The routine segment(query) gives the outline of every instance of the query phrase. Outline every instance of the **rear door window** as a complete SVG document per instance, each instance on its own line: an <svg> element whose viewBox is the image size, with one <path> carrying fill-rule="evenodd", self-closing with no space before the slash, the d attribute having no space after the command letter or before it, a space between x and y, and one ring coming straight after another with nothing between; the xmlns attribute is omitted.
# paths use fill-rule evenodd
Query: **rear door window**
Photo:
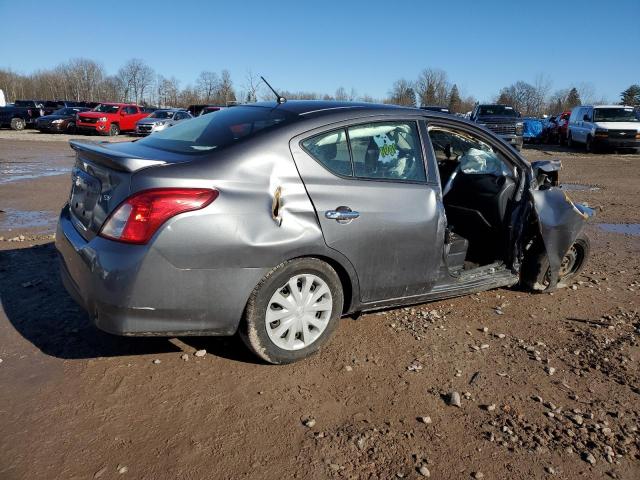
<svg viewBox="0 0 640 480"><path fill-rule="evenodd" d="M335 130L336 131L327 132L305 140L302 143L303 148L320 163L333 173L344 176L352 176L352 168L345 129Z"/></svg>
<svg viewBox="0 0 640 480"><path fill-rule="evenodd" d="M426 181L420 138L418 133L417 124L413 122L380 122L349 127L348 132L353 162L354 175L359 178L392 180L401 181Z"/></svg>

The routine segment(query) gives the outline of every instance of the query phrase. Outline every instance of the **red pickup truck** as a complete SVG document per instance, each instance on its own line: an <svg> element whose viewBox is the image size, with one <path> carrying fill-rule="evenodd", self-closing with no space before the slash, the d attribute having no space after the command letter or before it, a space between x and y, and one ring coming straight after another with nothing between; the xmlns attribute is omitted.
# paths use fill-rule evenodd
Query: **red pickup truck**
<svg viewBox="0 0 640 480"><path fill-rule="evenodd" d="M104 135L115 136L122 132L135 130L136 122L141 119L147 117L150 113L145 111L137 105L121 103L102 103L91 111L78 114L76 126L79 131L100 133Z"/></svg>

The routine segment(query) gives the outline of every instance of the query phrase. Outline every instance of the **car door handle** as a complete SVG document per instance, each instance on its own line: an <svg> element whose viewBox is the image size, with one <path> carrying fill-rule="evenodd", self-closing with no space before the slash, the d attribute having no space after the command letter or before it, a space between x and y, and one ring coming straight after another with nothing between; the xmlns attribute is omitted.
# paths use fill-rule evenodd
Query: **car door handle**
<svg viewBox="0 0 640 480"><path fill-rule="evenodd" d="M325 212L325 218L339 221L352 220L357 218L361 215L359 212L348 209L340 210L330 210Z"/></svg>

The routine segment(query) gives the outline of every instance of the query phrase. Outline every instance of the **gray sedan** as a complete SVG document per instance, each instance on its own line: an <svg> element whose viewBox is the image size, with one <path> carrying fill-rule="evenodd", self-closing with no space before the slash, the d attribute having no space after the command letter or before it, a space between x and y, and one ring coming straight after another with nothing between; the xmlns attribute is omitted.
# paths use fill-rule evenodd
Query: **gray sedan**
<svg viewBox="0 0 640 480"><path fill-rule="evenodd" d="M145 136L155 132L161 131L172 126L181 121L192 118L192 116L188 111L180 109L160 109L153 112L151 115L140 120L136 123L135 134L141 136Z"/></svg>
<svg viewBox="0 0 640 480"><path fill-rule="evenodd" d="M56 239L64 284L99 328L118 335L240 335L253 352L269 363L287 363L307 357L327 341L342 316L393 306L414 304L516 284L525 289L549 291L567 284L582 269L589 254L589 241L582 230L592 211L571 201L558 187L559 161L527 162L513 148L486 129L456 117L417 109L354 103L295 101L239 106L197 118L135 142L106 144L71 141L77 156L69 199L60 215Z"/></svg>

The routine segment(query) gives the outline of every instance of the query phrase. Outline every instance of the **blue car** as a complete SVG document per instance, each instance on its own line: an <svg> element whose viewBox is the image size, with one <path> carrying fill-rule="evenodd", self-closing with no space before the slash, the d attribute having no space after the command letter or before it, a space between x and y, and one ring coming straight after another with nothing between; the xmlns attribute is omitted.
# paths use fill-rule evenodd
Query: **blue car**
<svg viewBox="0 0 640 480"><path fill-rule="evenodd" d="M538 143L542 140L543 124L542 120L534 118L523 118L523 141L526 143Z"/></svg>

